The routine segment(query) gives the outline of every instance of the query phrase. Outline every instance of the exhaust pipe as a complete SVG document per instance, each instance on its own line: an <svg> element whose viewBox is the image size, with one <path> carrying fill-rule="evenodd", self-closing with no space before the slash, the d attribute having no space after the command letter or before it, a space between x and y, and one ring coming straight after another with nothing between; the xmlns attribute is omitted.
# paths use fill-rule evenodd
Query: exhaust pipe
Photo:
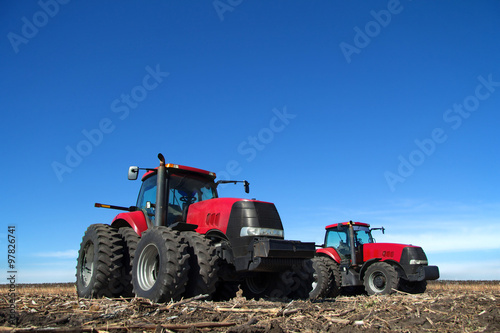
<svg viewBox="0 0 500 333"><path fill-rule="evenodd" d="M352 266L356 266L357 265L356 252L355 242L354 235L354 231L352 221L351 221L348 223L349 229L350 246L351 250L351 264Z"/></svg>
<svg viewBox="0 0 500 333"><path fill-rule="evenodd" d="M154 226L166 226L166 212L167 208L166 197L166 173L165 160L163 155L159 152L158 157L160 161L160 164L157 170L157 186L155 214L155 221Z"/></svg>

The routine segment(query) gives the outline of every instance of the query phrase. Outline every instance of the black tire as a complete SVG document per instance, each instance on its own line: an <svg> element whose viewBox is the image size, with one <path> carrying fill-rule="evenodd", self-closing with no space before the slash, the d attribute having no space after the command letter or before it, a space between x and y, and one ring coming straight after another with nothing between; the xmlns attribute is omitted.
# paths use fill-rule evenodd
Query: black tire
<svg viewBox="0 0 500 333"><path fill-rule="evenodd" d="M302 261L300 265L295 266L290 270L293 283L290 286L291 291L288 296L289 298L296 299L309 299L312 291L314 282L314 271L313 264L312 260L307 259Z"/></svg>
<svg viewBox="0 0 500 333"><path fill-rule="evenodd" d="M397 287L399 282L398 275L394 267L387 263L383 262L377 262L369 266L364 276L364 284L366 292L370 295L384 295L393 293Z"/></svg>
<svg viewBox="0 0 500 333"><path fill-rule="evenodd" d="M219 262L220 266L218 272L218 281L216 284L216 289L213 295L212 300L217 301L227 301L235 297L240 287L240 282L238 274L236 272L234 265L230 264L225 260L221 258ZM227 241L222 241L223 244Z"/></svg>
<svg viewBox="0 0 500 333"><path fill-rule="evenodd" d="M284 272L279 272L273 273L263 272L255 273L245 278L241 284L241 288L244 296L248 299L253 299L258 300L264 298L274 298L283 299L288 297L292 290L291 288L294 282L294 278L290 271L286 271Z"/></svg>
<svg viewBox="0 0 500 333"><path fill-rule="evenodd" d="M164 302L172 300L179 300L185 291L185 286L188 279L189 267L188 258L189 260L188 246L184 239L180 237L178 232L165 227L161 226L159 227L152 227L143 233L136 250L132 268L132 282L136 296L147 298L154 302Z"/></svg>
<svg viewBox="0 0 500 333"><path fill-rule="evenodd" d="M309 298L313 300L319 298L328 297L330 290L330 285L332 281L333 275L333 271L329 267L329 263L330 259L323 257L315 257L311 260L313 271L313 278L312 289L309 294Z"/></svg>
<svg viewBox="0 0 500 333"><path fill-rule="evenodd" d="M212 296L212 300L215 301L228 301L235 297L236 297L237 293L239 290L240 283L237 281L232 281L222 280L220 278L216 284L216 289L213 295Z"/></svg>
<svg viewBox="0 0 500 333"><path fill-rule="evenodd" d="M180 235L185 238L188 244L188 252L190 256L189 261L190 268L186 288L185 297L193 297L199 295L209 295L209 300L215 292L218 279L219 263L219 257L217 256L216 249L206 237L195 232L184 232Z"/></svg>
<svg viewBox="0 0 500 333"><path fill-rule="evenodd" d="M123 242L116 229L104 224L94 224L89 226L84 235L81 244L77 261L76 284L78 296L87 298L110 297L118 297L123 290L121 279L123 260Z"/></svg>
<svg viewBox="0 0 500 333"><path fill-rule="evenodd" d="M331 279L329 287L329 290L326 296L327 297L334 298L338 296L341 292L342 288L342 279L340 270L339 265L338 263L331 259L328 259L326 262L328 269L331 273Z"/></svg>
<svg viewBox="0 0 500 333"><path fill-rule="evenodd" d="M424 293L426 289L427 285L427 281L414 281L410 282L410 281L404 279L400 279L399 283L398 290L408 293L413 294L417 294Z"/></svg>
<svg viewBox="0 0 500 333"><path fill-rule="evenodd" d="M140 239L139 235L131 228L127 227L121 227L118 231L124 242L124 248L123 265L121 278L123 287L122 297L132 297L134 296L132 280L132 272L133 262L137 245Z"/></svg>

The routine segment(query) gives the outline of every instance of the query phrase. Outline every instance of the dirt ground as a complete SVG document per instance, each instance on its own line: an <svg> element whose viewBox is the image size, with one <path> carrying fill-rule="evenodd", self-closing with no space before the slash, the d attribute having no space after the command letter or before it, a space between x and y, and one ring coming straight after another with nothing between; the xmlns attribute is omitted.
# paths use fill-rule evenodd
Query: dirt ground
<svg viewBox="0 0 500 333"><path fill-rule="evenodd" d="M459 283L430 285L426 293L417 295L399 293L388 296L340 296L335 299L326 299L317 301L283 300L271 300L251 301L239 296L227 302L213 302L200 299L189 299L178 302L156 304L144 299L78 299L72 284L17 288L15 297L10 296L5 286L0 286L0 331L29 332L232 332L440 332L500 332L500 283L496 281L481 286L467 287ZM13 299L15 303L15 309L10 306ZM11 325L15 318L17 325Z"/></svg>

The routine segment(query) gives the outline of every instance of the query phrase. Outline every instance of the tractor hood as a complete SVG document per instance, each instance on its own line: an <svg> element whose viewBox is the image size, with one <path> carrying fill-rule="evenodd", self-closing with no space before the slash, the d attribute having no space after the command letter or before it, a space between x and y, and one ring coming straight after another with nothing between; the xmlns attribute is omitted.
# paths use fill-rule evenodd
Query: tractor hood
<svg viewBox="0 0 500 333"><path fill-rule="evenodd" d="M215 198L195 203L189 206L186 222L199 226L196 230L198 233L205 234L210 231L217 230L229 236L240 236L241 228L266 228L267 231L276 230L281 231L281 235L266 235L283 238L282 232L283 228L279 215L273 203L253 200L234 198Z"/></svg>
<svg viewBox="0 0 500 333"><path fill-rule="evenodd" d="M410 259L423 260L427 263L427 259L424 252L421 247L410 245L405 244L389 243L368 243L363 245L363 259L380 258L382 261L387 260L394 260L398 262L407 261L409 262Z"/></svg>

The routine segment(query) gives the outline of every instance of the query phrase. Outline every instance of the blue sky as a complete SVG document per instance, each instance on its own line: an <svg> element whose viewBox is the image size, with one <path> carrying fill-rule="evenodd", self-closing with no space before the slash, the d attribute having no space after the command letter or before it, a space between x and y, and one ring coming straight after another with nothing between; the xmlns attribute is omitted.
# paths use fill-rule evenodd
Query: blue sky
<svg viewBox="0 0 500 333"><path fill-rule="evenodd" d="M88 224L110 222L117 211L93 208L94 201L125 206L134 205L141 181L131 182L125 178L129 164L155 168L159 151L171 162L215 171L221 178L246 179L252 184L249 196L241 186L221 185L219 194L275 202L283 220L286 238L322 243L325 225L354 219L386 228L386 233L376 235L376 240L422 245L431 263L440 266L442 279L500 279L498 229L500 212L498 138L500 99L500 3L496 1L265 1L151 1L147 2L43 0L36 2L3 1L0 7L1 98L3 119L1 129L4 205L0 243L7 253L7 225L16 225L18 282L74 282L77 250ZM5 255L1 266L7 271Z"/></svg>

